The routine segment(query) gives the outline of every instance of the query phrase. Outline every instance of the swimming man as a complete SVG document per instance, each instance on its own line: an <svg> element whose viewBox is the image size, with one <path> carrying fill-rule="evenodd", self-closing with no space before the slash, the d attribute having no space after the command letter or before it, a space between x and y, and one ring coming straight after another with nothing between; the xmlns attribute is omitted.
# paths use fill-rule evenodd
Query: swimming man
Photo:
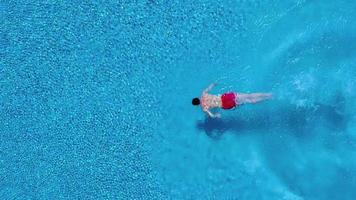
<svg viewBox="0 0 356 200"><path fill-rule="evenodd" d="M201 104L201 106L204 112L206 112L209 116L213 118L222 116L218 113L214 114L209 110L212 108L233 109L237 106L248 103L255 103L272 98L272 94L270 93L250 93L252 94L237 93L231 92L225 93L221 95L212 95L207 93L217 84L214 83L204 90L202 94L200 100L199 98L195 98L192 100L192 104L197 106L197 105Z"/></svg>

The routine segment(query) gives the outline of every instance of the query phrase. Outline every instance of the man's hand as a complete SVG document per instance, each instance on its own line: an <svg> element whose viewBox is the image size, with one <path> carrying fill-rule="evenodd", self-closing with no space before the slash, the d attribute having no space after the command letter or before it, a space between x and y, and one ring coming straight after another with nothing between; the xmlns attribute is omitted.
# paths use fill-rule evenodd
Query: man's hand
<svg viewBox="0 0 356 200"><path fill-rule="evenodd" d="M217 118L221 118L221 114L219 113L217 113L217 115L216 113L214 117Z"/></svg>
<svg viewBox="0 0 356 200"><path fill-rule="evenodd" d="M212 113L208 110L204 111L212 118L221 118L221 115L219 113L215 114Z"/></svg>

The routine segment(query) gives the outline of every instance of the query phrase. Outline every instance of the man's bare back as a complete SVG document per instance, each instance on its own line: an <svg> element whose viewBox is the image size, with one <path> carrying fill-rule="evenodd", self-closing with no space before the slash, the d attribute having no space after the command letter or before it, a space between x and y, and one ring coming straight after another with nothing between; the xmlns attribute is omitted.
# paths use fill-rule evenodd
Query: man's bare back
<svg viewBox="0 0 356 200"><path fill-rule="evenodd" d="M218 113L215 114L211 113L210 109L214 108L231 109L236 107L237 106L247 103L255 103L272 98L272 94L270 93L254 93L250 94L236 93L231 92L223 94L224 95L212 95L208 93L216 84L214 83L204 90L202 94L200 100L199 98L195 98L191 101L193 105L197 105L201 104L202 110L206 113L211 117L216 118L214 117L218 117L222 116Z"/></svg>

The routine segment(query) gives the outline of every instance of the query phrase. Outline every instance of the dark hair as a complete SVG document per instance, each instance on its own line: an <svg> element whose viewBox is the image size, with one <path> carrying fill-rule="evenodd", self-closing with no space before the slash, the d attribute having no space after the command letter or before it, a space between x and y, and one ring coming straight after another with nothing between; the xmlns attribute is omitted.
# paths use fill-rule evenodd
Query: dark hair
<svg viewBox="0 0 356 200"><path fill-rule="evenodd" d="M200 103L200 102L199 98L193 98L192 100L192 104L195 105L199 105Z"/></svg>

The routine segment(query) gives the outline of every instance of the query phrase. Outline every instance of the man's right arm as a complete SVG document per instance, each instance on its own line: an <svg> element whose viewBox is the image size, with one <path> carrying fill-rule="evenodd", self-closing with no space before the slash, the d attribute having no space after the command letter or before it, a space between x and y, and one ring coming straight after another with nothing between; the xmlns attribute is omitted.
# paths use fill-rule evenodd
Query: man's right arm
<svg viewBox="0 0 356 200"><path fill-rule="evenodd" d="M213 112L212 114L210 110L203 110L212 118L219 118L221 115L218 113L214 115Z"/></svg>

